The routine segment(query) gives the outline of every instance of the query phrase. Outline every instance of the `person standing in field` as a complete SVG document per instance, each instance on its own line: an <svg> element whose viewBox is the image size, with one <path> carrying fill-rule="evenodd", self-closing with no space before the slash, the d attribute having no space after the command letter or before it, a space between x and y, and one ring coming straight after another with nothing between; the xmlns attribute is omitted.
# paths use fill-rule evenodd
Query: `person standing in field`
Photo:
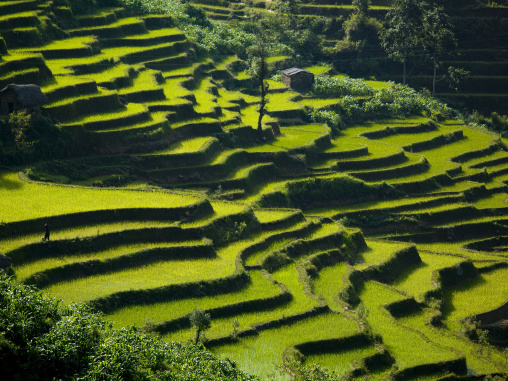
<svg viewBox="0 0 508 381"><path fill-rule="evenodd" d="M45 230L45 234L44 239L45 241L49 241L50 237L50 232L49 227L47 223L45 223L44 226Z"/></svg>

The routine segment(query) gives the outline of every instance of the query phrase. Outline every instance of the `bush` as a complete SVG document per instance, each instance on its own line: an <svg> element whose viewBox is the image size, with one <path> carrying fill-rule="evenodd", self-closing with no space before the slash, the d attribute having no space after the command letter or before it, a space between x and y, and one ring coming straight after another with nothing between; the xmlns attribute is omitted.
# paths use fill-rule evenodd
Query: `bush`
<svg viewBox="0 0 508 381"><path fill-rule="evenodd" d="M237 369L235 364L228 360L221 360L197 346L174 343L169 344L156 337L141 334L134 328L113 330L110 324L105 322L102 316L91 311L88 307L80 305L62 306L56 301L43 296L42 292L30 287L16 284L3 275L0 278L0 370L3 380L73 380L77 379L98 380L197 380L255 380L255 377L247 375Z"/></svg>
<svg viewBox="0 0 508 381"><path fill-rule="evenodd" d="M368 96L374 94L375 90L371 87L362 79L355 79L347 77L340 78L325 76L317 76L312 89L312 93L318 95L334 96L335 97L347 95L352 96Z"/></svg>
<svg viewBox="0 0 508 381"><path fill-rule="evenodd" d="M308 206L315 202L320 202L339 201L343 203L352 200L359 200L366 197L382 197L396 194L395 189L386 184L379 184L369 185L360 180L347 176L333 178L314 178L289 182L286 184L287 194L293 206L299 208Z"/></svg>

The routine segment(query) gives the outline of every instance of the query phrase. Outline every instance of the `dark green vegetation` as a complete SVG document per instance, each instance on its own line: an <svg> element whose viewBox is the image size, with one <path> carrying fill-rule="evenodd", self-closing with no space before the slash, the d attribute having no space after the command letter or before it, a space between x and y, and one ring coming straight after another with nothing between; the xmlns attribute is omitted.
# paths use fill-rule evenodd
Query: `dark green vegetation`
<svg viewBox="0 0 508 381"><path fill-rule="evenodd" d="M170 342L206 341L207 348L263 379L289 377L273 373L275 363L303 378L326 378L322 366L346 379L461 379L470 374L482 379L506 373L504 307L508 296L506 242L508 152L504 138L466 120L459 113L425 93L379 81L354 79L335 74L329 66L305 66L319 75L313 88L303 95L285 88L276 76L267 79L266 112L258 132L259 84L248 69L248 46L256 41L246 22L237 27L211 23L197 8L181 3L95 3L79 8L80 3L0 2L6 15L0 82L38 83L50 100L28 124L24 114L13 115L4 122L0 180L0 252L10 258L15 281L36 285L65 304L80 302L103 313L117 328L135 325ZM314 36L295 33L296 39L283 40L284 33L300 23L290 3L279 9L281 45L269 42L268 66L282 68L298 62L297 52ZM379 26L359 1L347 32L352 40L357 25ZM501 132L506 120L494 114L485 121ZM41 242L45 222L51 229L50 242ZM9 30L42 38L14 39ZM33 123L37 117L53 123L37 129ZM51 144L66 146L66 151L50 151ZM156 15L138 11L151 4ZM13 166L29 160L28 167Z"/></svg>
<svg viewBox="0 0 508 381"><path fill-rule="evenodd" d="M142 334L131 328L116 330L100 315L83 306L76 305L64 306L28 286L16 285L4 276L0 274L0 370L3 380L74 380L78 379L95 380L219 380L253 380L254 378L239 371L233 363L219 359L197 346L174 343L168 344L157 338Z"/></svg>
<svg viewBox="0 0 508 381"><path fill-rule="evenodd" d="M506 85L506 44L508 10L505 2L461 0L457 1L428 1L425 26L415 18L426 7L422 1L359 0L355 1L315 0L299 1L295 0L238 2L223 0L195 0L194 4L204 10L211 19L227 21L230 25L256 23L275 24L269 19L275 15L281 20L285 20L283 31L279 31L283 41L289 42L292 29L301 33L299 43L287 43L291 48L301 54L299 46L312 46L312 60L332 63L338 71L357 76L374 76L379 79L403 82L403 63L405 63L408 84L419 90L423 88L433 90L433 56L438 60L436 91L437 95L460 108L464 106L490 114L494 111L503 114L507 114ZM409 17L389 35L379 34L383 29L389 30L392 21L397 22L397 17L388 12L403 3ZM444 28L439 27L432 31L432 26L442 25L446 18L438 17L439 6L449 17L450 30L455 39L440 32ZM454 82L461 71L471 73L459 83ZM422 33L427 34L423 42L413 38ZM450 71L450 66L458 70ZM439 43L434 46L428 42Z"/></svg>

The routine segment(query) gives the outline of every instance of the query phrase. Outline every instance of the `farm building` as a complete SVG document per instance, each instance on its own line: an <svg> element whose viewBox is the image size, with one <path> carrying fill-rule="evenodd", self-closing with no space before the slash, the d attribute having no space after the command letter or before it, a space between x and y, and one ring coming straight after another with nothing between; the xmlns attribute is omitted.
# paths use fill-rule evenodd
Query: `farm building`
<svg viewBox="0 0 508 381"><path fill-rule="evenodd" d="M9 114L14 111L22 110L39 107L49 101L45 94L41 91L40 87L34 84L21 85L11 84L0 90L0 106L2 114Z"/></svg>
<svg viewBox="0 0 508 381"><path fill-rule="evenodd" d="M312 72L302 69L294 67L289 69L283 70L281 73L281 77L283 84L290 88L299 90L304 89L308 89L313 85L314 81L314 75Z"/></svg>

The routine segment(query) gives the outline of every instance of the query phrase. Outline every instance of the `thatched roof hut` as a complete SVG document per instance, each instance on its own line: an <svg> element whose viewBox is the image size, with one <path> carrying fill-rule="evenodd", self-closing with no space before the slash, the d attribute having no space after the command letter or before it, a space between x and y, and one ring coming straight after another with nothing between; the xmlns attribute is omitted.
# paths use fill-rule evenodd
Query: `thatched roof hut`
<svg viewBox="0 0 508 381"><path fill-rule="evenodd" d="M48 100L46 95L41 91L40 87L34 84L21 85L13 84L9 84L0 91L0 107L3 114L8 114L14 111L23 110L31 108L36 108L50 101Z"/></svg>

